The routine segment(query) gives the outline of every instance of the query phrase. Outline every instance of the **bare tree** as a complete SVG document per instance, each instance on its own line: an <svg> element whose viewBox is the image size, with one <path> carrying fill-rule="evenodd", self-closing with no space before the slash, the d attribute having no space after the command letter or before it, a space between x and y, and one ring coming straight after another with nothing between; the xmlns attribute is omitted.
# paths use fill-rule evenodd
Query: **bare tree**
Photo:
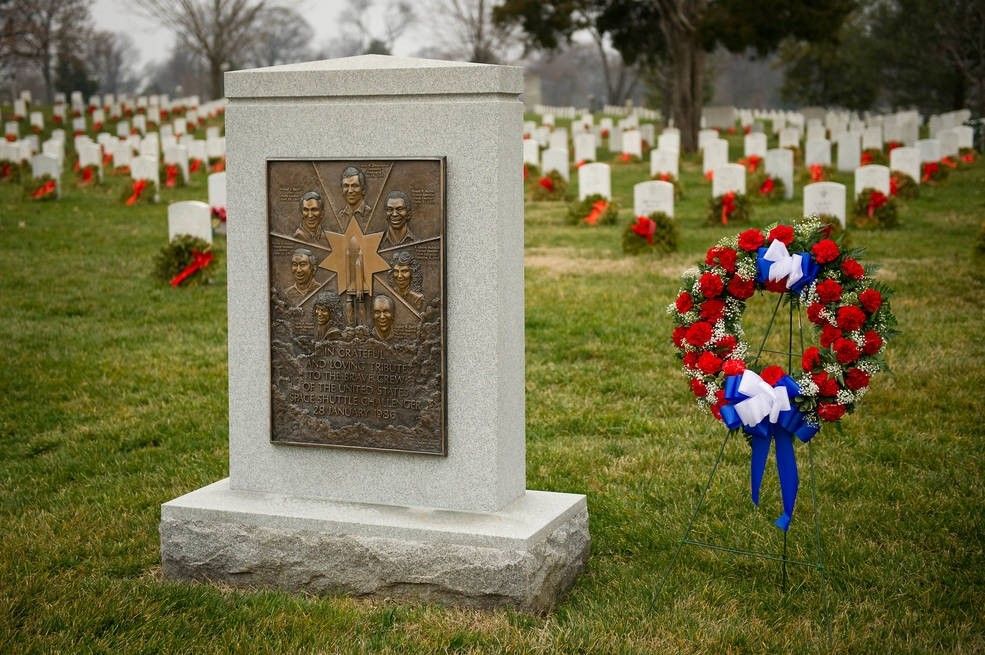
<svg viewBox="0 0 985 655"><path fill-rule="evenodd" d="M149 17L158 21L175 32L180 44L200 54L207 63L211 92L215 99L223 96L223 72L227 69L236 67L244 59L258 32L259 22L270 3L265 0L134 0L135 4Z"/></svg>
<svg viewBox="0 0 985 655"><path fill-rule="evenodd" d="M117 93L133 88L135 75L134 64L139 57L132 38L126 34L118 32L97 31L92 34L87 46L86 60L92 75L98 82L99 91L105 93Z"/></svg>
<svg viewBox="0 0 985 655"><path fill-rule="evenodd" d="M522 47L519 40L518 31L514 25L498 25L492 21L492 0L430 0L425 6L429 19L427 30L437 43L426 50L450 58L456 58L478 63L497 63L511 58L511 54L518 56Z"/></svg>
<svg viewBox="0 0 985 655"><path fill-rule="evenodd" d="M390 54L396 41L415 21L414 13L409 2L402 0L390 0L382 5L379 12L374 12L374 0L349 0L348 6L344 11L341 19L342 39L350 41L358 39L363 43L362 52L369 54ZM370 16L374 13L379 14L382 31L370 27Z"/></svg>
<svg viewBox="0 0 985 655"><path fill-rule="evenodd" d="M38 70L43 80L47 102L52 102L55 72L54 68L59 42L68 42L67 36L86 30L91 17L90 10L91 0L7 0L0 5L0 53L5 61L9 59L21 59L29 62Z"/></svg>
<svg viewBox="0 0 985 655"><path fill-rule="evenodd" d="M293 9L286 7L274 6L265 10L260 20L254 40L246 54L246 63L252 66L262 67L303 61L311 56L311 44L314 34L313 28L303 16Z"/></svg>

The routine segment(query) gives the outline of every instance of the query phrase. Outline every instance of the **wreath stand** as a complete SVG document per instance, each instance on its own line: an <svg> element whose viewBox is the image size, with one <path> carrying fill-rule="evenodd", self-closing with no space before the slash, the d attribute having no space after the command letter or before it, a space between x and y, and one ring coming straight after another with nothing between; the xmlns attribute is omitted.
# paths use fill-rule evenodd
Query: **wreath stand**
<svg viewBox="0 0 985 655"><path fill-rule="evenodd" d="M814 556L813 561L790 559L788 552L788 532L784 530L782 550L779 554L711 543L692 538L692 532L696 520L701 513L725 452L726 446L733 435L733 431L728 431L722 443L715 461L682 536L678 542L673 556L658 587L656 596L674 569L685 545L708 549L738 556L746 556L780 563L780 589L785 595L788 591L788 566L799 566L817 571L821 578L820 594L823 602L825 586L830 583L826 573L821 535L811 440L806 443L808 470L808 484L812 501ZM750 365L756 365L764 352L779 355L787 355L787 374L793 370L794 357L794 313L799 304L798 300L788 294L780 294L772 313L767 328L755 357L750 361ZM789 301L788 341L787 351L767 350L765 346L778 316L781 304L785 298ZM825 612L825 621L829 644L832 637L831 613ZM802 317L798 311L798 327L801 352L804 346Z"/></svg>

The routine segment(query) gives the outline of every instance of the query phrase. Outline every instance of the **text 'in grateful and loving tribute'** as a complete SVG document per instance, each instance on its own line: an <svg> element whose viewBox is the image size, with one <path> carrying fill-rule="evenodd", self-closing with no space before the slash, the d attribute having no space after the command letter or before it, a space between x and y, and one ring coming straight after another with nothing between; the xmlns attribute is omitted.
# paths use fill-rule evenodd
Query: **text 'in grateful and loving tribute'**
<svg viewBox="0 0 985 655"><path fill-rule="evenodd" d="M268 209L270 277L272 442L403 451L442 455L446 453L444 391L444 277L445 165L443 158L402 160L268 160Z"/></svg>

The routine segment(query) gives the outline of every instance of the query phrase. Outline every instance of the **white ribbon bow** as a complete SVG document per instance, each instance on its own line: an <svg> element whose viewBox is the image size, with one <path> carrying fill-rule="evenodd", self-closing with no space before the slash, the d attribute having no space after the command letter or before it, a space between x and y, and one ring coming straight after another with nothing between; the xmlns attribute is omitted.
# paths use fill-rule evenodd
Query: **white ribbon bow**
<svg viewBox="0 0 985 655"><path fill-rule="evenodd" d="M772 387L757 374L747 369L743 373L738 387L738 391L749 398L738 403L733 406L745 426L753 426L758 424L768 415L771 423L777 423L780 411L786 411L791 409L788 392L785 386Z"/></svg>
<svg viewBox="0 0 985 655"><path fill-rule="evenodd" d="M778 240L773 240L771 244L764 255L765 260L772 262L768 275L770 281L777 281L786 277L786 288L790 288L804 276L801 264L802 258L800 254L791 255L784 244Z"/></svg>

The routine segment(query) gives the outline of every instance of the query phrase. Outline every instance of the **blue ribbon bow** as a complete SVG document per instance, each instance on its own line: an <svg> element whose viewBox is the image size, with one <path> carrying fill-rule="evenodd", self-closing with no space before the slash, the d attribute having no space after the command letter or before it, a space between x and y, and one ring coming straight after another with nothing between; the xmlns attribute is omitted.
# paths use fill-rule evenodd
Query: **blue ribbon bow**
<svg viewBox="0 0 985 655"><path fill-rule="evenodd" d="M776 462L784 513L773 523L781 530L787 531L793 514L799 483L799 478L794 454L793 441L794 436L804 442L808 441L819 431L819 426L808 424L803 414L790 402L790 409L779 412L776 422L772 424L768 415L758 423L750 426L744 425L734 405L751 398L738 390L742 375L733 375L725 378L724 396L727 403L721 407L722 420L730 430L742 429L751 436L751 497L754 504L759 507L760 490L771 442L775 442ZM800 388L790 376L784 376L774 387L785 387L788 396L791 400L802 394Z"/></svg>
<svg viewBox="0 0 985 655"><path fill-rule="evenodd" d="M779 261L799 256L799 262L800 274L792 285L788 279L788 291L794 294L799 294L801 290L812 282L820 272L820 265L816 262L811 254L806 252L788 253L782 243L777 241L770 244L770 248L760 247L757 251L757 282L763 284L770 280L770 270ZM767 259L768 252L771 258Z"/></svg>

